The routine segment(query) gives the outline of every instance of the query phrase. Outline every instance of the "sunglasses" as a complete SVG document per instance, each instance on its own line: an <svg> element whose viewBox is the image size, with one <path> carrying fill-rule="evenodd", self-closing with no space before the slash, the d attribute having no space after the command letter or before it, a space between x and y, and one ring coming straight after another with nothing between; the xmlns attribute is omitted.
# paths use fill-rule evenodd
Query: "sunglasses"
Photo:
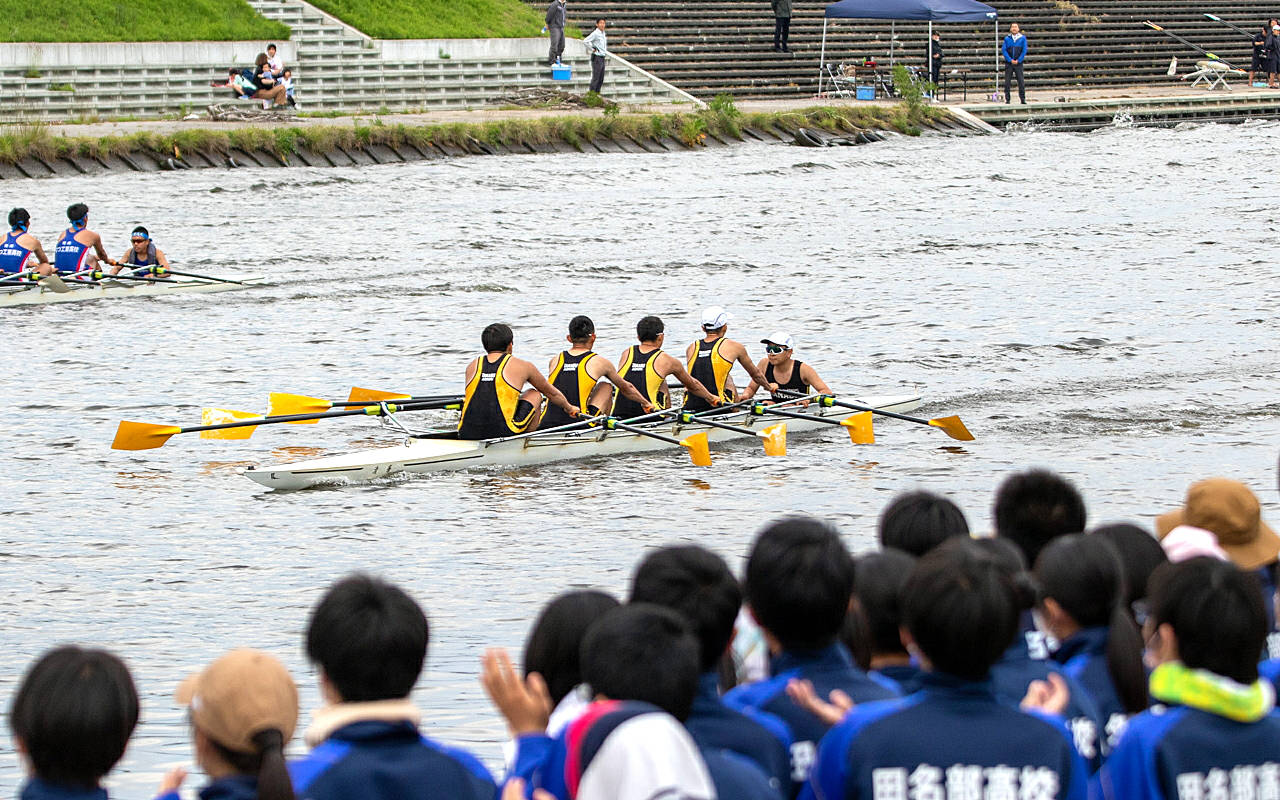
<svg viewBox="0 0 1280 800"><path fill-rule="evenodd" d="M766 354L779 354L787 351L789 348L784 347L779 345L766 345Z"/></svg>
<svg viewBox="0 0 1280 800"><path fill-rule="evenodd" d="M135 244L142 243L146 242L148 240L141 238L134 238L130 241Z"/></svg>

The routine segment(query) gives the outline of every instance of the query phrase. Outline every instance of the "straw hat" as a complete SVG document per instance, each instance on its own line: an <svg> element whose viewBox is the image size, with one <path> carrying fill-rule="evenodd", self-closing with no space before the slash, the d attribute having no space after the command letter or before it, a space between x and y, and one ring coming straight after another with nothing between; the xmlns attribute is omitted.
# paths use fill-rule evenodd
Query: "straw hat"
<svg viewBox="0 0 1280 800"><path fill-rule="evenodd" d="M1252 491L1240 482L1224 478L1211 478L1193 484L1188 490L1183 508L1158 516L1155 522L1158 538L1163 539L1179 525L1187 525L1207 530L1215 534L1219 545L1242 570L1253 570L1273 562L1280 556L1280 538L1261 518L1259 501Z"/></svg>

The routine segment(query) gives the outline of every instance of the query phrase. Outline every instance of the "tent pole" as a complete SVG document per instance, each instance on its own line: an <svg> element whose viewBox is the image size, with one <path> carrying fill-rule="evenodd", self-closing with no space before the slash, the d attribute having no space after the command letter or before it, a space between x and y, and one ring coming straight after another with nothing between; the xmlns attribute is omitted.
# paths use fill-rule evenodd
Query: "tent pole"
<svg viewBox="0 0 1280 800"><path fill-rule="evenodd" d="M896 21L891 21L891 39L889 44L890 50L890 61L891 73L894 67L896 35Z"/></svg>
<svg viewBox="0 0 1280 800"><path fill-rule="evenodd" d="M827 29L827 19L824 15L822 38L820 61L820 67L818 85L818 97L822 95L823 74L825 67L825 44Z"/></svg>
<svg viewBox="0 0 1280 800"><path fill-rule="evenodd" d="M1001 43L999 29L999 21L997 16L995 23L995 53L994 94L997 103L998 102L1000 90L1000 69Z"/></svg>
<svg viewBox="0 0 1280 800"><path fill-rule="evenodd" d="M933 65L932 20L929 20L928 27L928 57L925 74L927 78L931 78L933 71ZM936 103L937 97L937 87L933 91L933 99Z"/></svg>

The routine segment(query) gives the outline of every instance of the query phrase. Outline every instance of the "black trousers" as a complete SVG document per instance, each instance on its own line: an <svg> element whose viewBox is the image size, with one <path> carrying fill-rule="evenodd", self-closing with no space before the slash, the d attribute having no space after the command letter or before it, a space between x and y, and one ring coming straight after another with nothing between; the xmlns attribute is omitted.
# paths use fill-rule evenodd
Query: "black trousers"
<svg viewBox="0 0 1280 800"><path fill-rule="evenodd" d="M788 17L775 18L774 45L774 49L788 50L789 29L791 19Z"/></svg>
<svg viewBox="0 0 1280 800"><path fill-rule="evenodd" d="M592 77L589 86L589 90L599 93L603 85L605 73L606 57L602 55L591 55Z"/></svg>
<svg viewBox="0 0 1280 800"><path fill-rule="evenodd" d="M551 27L548 29L549 35L549 64L553 64L562 57L565 47L565 42L564 29L561 27Z"/></svg>
<svg viewBox="0 0 1280 800"><path fill-rule="evenodd" d="M940 88L941 88L941 74L942 66L941 59L935 59L931 65L930 78L931 82Z"/></svg>
<svg viewBox="0 0 1280 800"><path fill-rule="evenodd" d="M1011 83L1015 76L1017 81L1020 101L1025 104L1024 64L1022 62L1016 63L1005 61L1005 77L1004 84L1006 103L1011 102Z"/></svg>

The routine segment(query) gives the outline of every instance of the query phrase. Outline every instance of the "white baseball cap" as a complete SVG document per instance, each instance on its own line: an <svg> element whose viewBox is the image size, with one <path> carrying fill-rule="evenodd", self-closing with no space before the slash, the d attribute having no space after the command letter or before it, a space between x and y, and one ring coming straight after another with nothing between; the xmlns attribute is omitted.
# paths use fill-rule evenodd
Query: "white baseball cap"
<svg viewBox="0 0 1280 800"><path fill-rule="evenodd" d="M702 320L701 324L704 329L709 329L713 330L722 327L733 319L733 315L721 306L713 306L705 309L702 314Z"/></svg>
<svg viewBox="0 0 1280 800"><path fill-rule="evenodd" d="M781 346L789 350L794 348L794 341L792 336L784 332L776 331L768 337L760 341L767 345L774 345Z"/></svg>

